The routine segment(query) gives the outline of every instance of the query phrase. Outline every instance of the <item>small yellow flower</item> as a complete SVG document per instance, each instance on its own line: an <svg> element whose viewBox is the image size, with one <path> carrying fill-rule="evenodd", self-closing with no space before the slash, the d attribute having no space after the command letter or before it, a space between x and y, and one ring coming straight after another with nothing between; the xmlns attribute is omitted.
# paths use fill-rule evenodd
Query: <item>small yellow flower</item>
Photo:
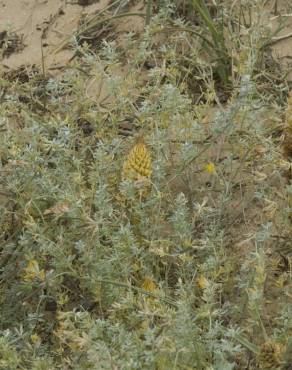
<svg viewBox="0 0 292 370"><path fill-rule="evenodd" d="M210 285L208 280L203 276L200 276L197 280L196 278L196 283L199 289L202 290L206 289L209 285Z"/></svg>
<svg viewBox="0 0 292 370"><path fill-rule="evenodd" d="M38 262L35 260L30 260L28 263L27 267L24 270L24 281L28 282L32 281L36 279L43 281L45 280L45 271L42 269L41 271L39 268Z"/></svg>
<svg viewBox="0 0 292 370"><path fill-rule="evenodd" d="M205 170L210 174L214 174L216 171L214 163L211 162L209 163L205 166Z"/></svg>
<svg viewBox="0 0 292 370"><path fill-rule="evenodd" d="M156 284L155 283L151 278L147 277L143 280L143 281L141 285L141 288L146 291L151 293L152 292L156 290L157 288Z"/></svg>
<svg viewBox="0 0 292 370"><path fill-rule="evenodd" d="M69 298L67 294L63 293L59 296L59 297L57 302L59 306L63 306L67 304L69 302Z"/></svg>
<svg viewBox="0 0 292 370"><path fill-rule="evenodd" d="M30 337L32 343L37 347L39 347L41 343L41 341L40 337L36 334L32 334Z"/></svg>

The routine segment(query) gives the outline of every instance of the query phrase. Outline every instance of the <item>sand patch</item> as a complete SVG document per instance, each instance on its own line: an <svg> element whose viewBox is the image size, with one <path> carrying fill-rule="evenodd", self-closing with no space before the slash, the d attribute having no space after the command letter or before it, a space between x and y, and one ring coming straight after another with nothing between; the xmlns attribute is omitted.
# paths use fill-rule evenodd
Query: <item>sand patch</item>
<svg viewBox="0 0 292 370"><path fill-rule="evenodd" d="M23 66L35 65L41 68L43 59L45 64L45 68L52 71L65 67L69 62L73 55L73 51L69 49L64 48L55 52L59 45L65 38L72 37L78 26L81 18L88 14L92 14L102 9L108 4L108 0L103 0L95 2L88 6L83 6L75 2L70 3L63 0L36 0L32 1L24 0L2 0L0 3L0 32L6 32L9 36L10 34L17 35L22 40L23 44L22 48L4 57L2 62L5 69L17 69Z"/></svg>

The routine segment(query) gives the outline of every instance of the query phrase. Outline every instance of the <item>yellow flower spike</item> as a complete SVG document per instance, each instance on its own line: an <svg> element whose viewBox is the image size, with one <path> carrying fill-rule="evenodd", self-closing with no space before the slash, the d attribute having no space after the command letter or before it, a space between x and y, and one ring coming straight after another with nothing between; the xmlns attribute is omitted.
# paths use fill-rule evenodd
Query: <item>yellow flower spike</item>
<svg viewBox="0 0 292 370"><path fill-rule="evenodd" d="M35 260L30 260L28 263L27 267L24 270L24 281L29 282L34 280L37 278L42 281L46 280L45 279L45 272L44 270L40 270L39 267L38 262Z"/></svg>
<svg viewBox="0 0 292 370"><path fill-rule="evenodd" d="M151 160L149 152L144 142L138 142L133 148L130 152L124 164L123 169L123 179L128 180L137 180L141 177L150 178L151 174Z"/></svg>
<svg viewBox="0 0 292 370"><path fill-rule="evenodd" d="M275 370L280 368L281 364L282 354L282 347L277 343L270 341L268 341L263 344L260 349L260 352L258 356L258 362L260 366L260 369L267 370L267 369L271 369Z"/></svg>
<svg viewBox="0 0 292 370"><path fill-rule="evenodd" d="M147 277L143 280L143 281L141 285L141 288L146 291L152 293L150 292L154 292L157 288L156 284L155 283L151 278Z"/></svg>
<svg viewBox="0 0 292 370"><path fill-rule="evenodd" d="M215 174L216 172L215 166L214 163L211 162L209 163L205 166L205 170L210 174Z"/></svg>
<svg viewBox="0 0 292 370"><path fill-rule="evenodd" d="M128 155L126 160L123 166L122 176L122 180L128 180L132 181L139 190L140 197L145 196L148 194L150 183L151 185L150 179L152 171L152 166L150 154L146 145L143 140L144 139L139 139L136 145L132 149Z"/></svg>

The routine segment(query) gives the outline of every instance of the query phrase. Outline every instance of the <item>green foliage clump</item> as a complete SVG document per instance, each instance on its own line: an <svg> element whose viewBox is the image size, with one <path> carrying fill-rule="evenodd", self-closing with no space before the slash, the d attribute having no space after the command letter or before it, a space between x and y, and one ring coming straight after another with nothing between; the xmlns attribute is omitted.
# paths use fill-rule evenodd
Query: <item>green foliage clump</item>
<svg viewBox="0 0 292 370"><path fill-rule="evenodd" d="M190 32L185 20L174 18L173 7L164 5L139 37L126 36L122 47L117 47L114 42L105 42L98 53L86 45L78 46L79 60L59 78L45 80L43 95L37 95L32 80L12 82L1 76L1 84L6 86L1 110L0 169L1 310L0 369L158 369L257 369L268 356L264 343L272 343L279 366L288 367L291 330L291 255L277 247L292 233L284 198L287 194L282 157L275 137L279 129L279 106L267 107L267 95L261 95L257 73L263 50L252 47L262 40L262 23L254 23L236 46L240 56L232 61L237 65L232 91L217 88L213 79L216 66L200 53L202 49L201 38ZM138 168L148 169L134 179L122 175L126 163L135 164L135 146L142 136L145 144ZM88 86L98 79L107 90L89 95ZM223 40L223 34L211 35L219 48ZM200 2L192 1L197 10ZM143 191L147 176L147 191Z"/></svg>

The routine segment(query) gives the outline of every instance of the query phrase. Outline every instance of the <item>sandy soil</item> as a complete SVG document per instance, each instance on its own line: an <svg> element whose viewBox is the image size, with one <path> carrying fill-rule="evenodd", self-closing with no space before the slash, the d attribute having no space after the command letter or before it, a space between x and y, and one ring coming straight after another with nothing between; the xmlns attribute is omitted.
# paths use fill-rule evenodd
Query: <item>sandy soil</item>
<svg viewBox="0 0 292 370"><path fill-rule="evenodd" d="M109 4L111 0L0 0L0 43L1 41L1 33L6 32L12 33L19 39L14 51L3 57L2 64L6 70L17 69L21 66L35 65L40 68L42 64L42 51L44 56L45 68L52 73L56 73L67 65L72 56L72 50L64 48L55 52L63 40L71 36L77 28L81 17L92 14L103 9ZM292 4L285 0L272 0L267 3L268 16L267 21L273 32L280 26L284 28L274 37L274 41L272 45L273 53L281 62L285 68L291 66L292 50ZM117 34L118 39L123 32L143 30L143 20L136 17L125 19L120 19ZM134 11L140 11L144 5L139 4L130 10ZM292 80L291 72L288 79Z"/></svg>
<svg viewBox="0 0 292 370"><path fill-rule="evenodd" d="M63 40L71 36L77 27L81 17L87 14L91 14L102 9L108 4L109 0L91 1L89 6L82 6L77 4L77 1L69 3L69 1L61 0L0 0L0 32L6 31L11 32L15 32L22 40L23 44L23 50L18 50L10 55L5 57L2 62L5 68L10 69L16 69L23 65L30 65L34 64L38 66L42 65L42 49L41 44L43 44L43 51L45 66L48 70L54 71L65 66L72 56L72 51L67 49L63 49L55 53L55 51ZM83 1L79 1L79 3L90 3Z"/></svg>
<svg viewBox="0 0 292 370"><path fill-rule="evenodd" d="M270 27L271 31L276 33L273 37L272 45L271 45L273 54L280 62L284 69L291 68L292 50L292 2L285 0L279 0L277 1L273 0L268 3L267 9L270 13L267 21ZM287 79L292 82L292 71L288 74Z"/></svg>

